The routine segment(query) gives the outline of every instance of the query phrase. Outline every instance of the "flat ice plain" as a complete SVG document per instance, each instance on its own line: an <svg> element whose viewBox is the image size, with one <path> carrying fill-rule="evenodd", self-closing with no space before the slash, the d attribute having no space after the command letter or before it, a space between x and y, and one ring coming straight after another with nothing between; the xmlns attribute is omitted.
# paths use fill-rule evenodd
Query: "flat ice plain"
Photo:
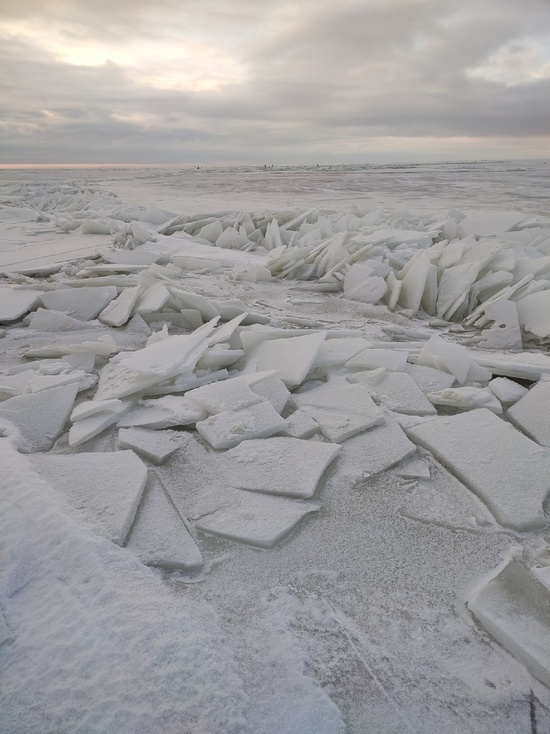
<svg viewBox="0 0 550 734"><path fill-rule="evenodd" d="M370 167L193 169L140 167L0 170L0 733L157 734L530 734L550 731L550 550L546 509L550 487L550 249L549 162L519 161Z"/></svg>

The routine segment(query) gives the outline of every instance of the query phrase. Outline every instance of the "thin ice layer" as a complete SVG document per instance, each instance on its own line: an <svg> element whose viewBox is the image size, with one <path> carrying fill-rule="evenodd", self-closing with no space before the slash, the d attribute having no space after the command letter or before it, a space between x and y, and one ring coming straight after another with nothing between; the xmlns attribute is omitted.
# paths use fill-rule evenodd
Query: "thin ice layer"
<svg viewBox="0 0 550 734"><path fill-rule="evenodd" d="M153 475L150 479L144 493L133 525L125 545L129 549L136 553L146 565L155 566L170 570L182 570L189 571L198 569L202 564L202 556L197 546L159 480Z"/></svg>
<svg viewBox="0 0 550 734"><path fill-rule="evenodd" d="M550 591L519 561L511 560L500 572L474 593L468 603L469 608L486 629L526 667L531 674L546 685L550 687Z"/></svg>
<svg viewBox="0 0 550 734"><path fill-rule="evenodd" d="M14 321L20 318L30 311L38 303L43 294L41 291L19 290L15 288L3 285L0 289L0 322L7 322Z"/></svg>
<svg viewBox="0 0 550 734"><path fill-rule="evenodd" d="M318 482L325 470L338 454L341 447L336 444L324 443L284 437L275 437L259 440L247 441L228 451L223 458L226 466L228 482L232 487L304 499L312 497L316 490Z"/></svg>
<svg viewBox="0 0 550 734"><path fill-rule="evenodd" d="M278 376L285 384L290 389L301 384L313 365L324 341L326 335L323 331L315 334L277 339L268 339L260 344L253 352L247 361L248 371L262 371L275 369L279 370Z"/></svg>
<svg viewBox="0 0 550 734"><path fill-rule="evenodd" d="M430 451L453 473L487 504L494 516L501 525L519 530L531 530L545 526L543 503L550 489L550 450L542 448L487 409L477 409L465 413L436 419L408 429L407 434L414 441Z"/></svg>
<svg viewBox="0 0 550 734"><path fill-rule="evenodd" d="M45 308L66 313L70 316L79 320L84 321L95 319L98 315L117 295L117 288L113 285L101 287L87 287L63 288L42 294L42 302Z"/></svg>
<svg viewBox="0 0 550 734"><path fill-rule="evenodd" d="M129 428L119 430L117 438L117 447L120 449L130 449L134 451L142 457L156 464L160 464L164 462L178 450L183 444L181 438L177 432L169 431L156 431L144 428Z"/></svg>
<svg viewBox="0 0 550 734"><path fill-rule="evenodd" d="M235 490L230 503L198 520L195 527L199 530L223 538L263 548L271 548L287 536L300 521L309 514L319 510L319 505L310 503Z"/></svg>
<svg viewBox="0 0 550 734"><path fill-rule="evenodd" d="M147 468L132 450L109 453L83 453L71 455L60 455L46 454L31 457L31 462L40 475L52 484L78 512L102 535L119 545L123 544L133 521L147 480L148 473Z"/></svg>
<svg viewBox="0 0 550 734"><path fill-rule="evenodd" d="M360 384L366 387L375 402L391 410L412 415L432 415L436 414L435 408L410 376L406 373L390 372L384 369L377 369L352 374L348 378L350 382Z"/></svg>

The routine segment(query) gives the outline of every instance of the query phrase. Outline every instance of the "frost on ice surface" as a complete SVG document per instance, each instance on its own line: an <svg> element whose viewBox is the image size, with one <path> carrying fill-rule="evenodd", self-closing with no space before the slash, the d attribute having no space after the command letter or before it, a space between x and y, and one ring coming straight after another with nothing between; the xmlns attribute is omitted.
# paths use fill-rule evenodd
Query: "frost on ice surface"
<svg viewBox="0 0 550 734"><path fill-rule="evenodd" d="M545 523L543 503L550 489L550 450L543 448L486 409L482 408L453 416L436 419L409 429L407 433L410 438L428 450L487 504L496 519L501 525L519 530L530 530L543 527Z"/></svg>
<svg viewBox="0 0 550 734"><path fill-rule="evenodd" d="M512 380L502 377L497 377L489 382L488 386L503 405L515 403L527 394L528 390L527 388Z"/></svg>
<svg viewBox="0 0 550 734"><path fill-rule="evenodd" d="M432 393L428 393L427 397L432 404L456 408L462 410L469 410L477 408L485 408L498 415L502 414L502 407L500 402L494 393L488 388L464 387L457 388L448 388Z"/></svg>
<svg viewBox="0 0 550 734"><path fill-rule="evenodd" d="M243 491L235 490L231 501L220 509L198 520L195 526L198 530L230 540L252 545L259 548L271 548L288 535L301 520L309 514L319 510L319 505Z"/></svg>
<svg viewBox="0 0 550 734"><path fill-rule="evenodd" d="M202 564L202 555L168 495L157 478L152 474L144 491L143 496L125 546L137 554L146 565L156 566L169 570L197 570Z"/></svg>
<svg viewBox="0 0 550 734"><path fill-rule="evenodd" d="M373 370L354 373L348 377L350 382L360 384L366 387L374 401L390 410L415 415L436 415L436 410L408 373L391 372L381 368Z"/></svg>
<svg viewBox="0 0 550 734"><path fill-rule="evenodd" d="M335 444L315 442L285 437L277 437L260 440L247 441L228 451L224 457L224 463L227 473L228 484L232 487L304 499L312 497L316 490L318 482L325 470L338 454L341 447Z"/></svg>
<svg viewBox="0 0 550 734"><path fill-rule="evenodd" d="M346 364L347 367L355 369L372 369L383 368L390 371L396 371L400 372L405 371L407 363L407 352L393 349L367 349L351 359Z"/></svg>
<svg viewBox="0 0 550 734"><path fill-rule="evenodd" d="M71 413L78 388L77 384L70 384L65 386L55 387L37 392L13 397L0 403L0 418L12 422L20 433L29 452L47 451L52 448L54 442L61 433Z"/></svg>
<svg viewBox="0 0 550 734"><path fill-rule="evenodd" d="M550 592L521 561L512 559L491 579L473 594L468 602L468 607L487 630L496 639L527 667L533 676L550 687Z"/></svg>
<svg viewBox="0 0 550 734"><path fill-rule="evenodd" d="M134 519L148 475L146 466L131 450L109 453L83 453L75 455L34 455L31 462L38 473L50 482L52 486L64 496L68 503L72 506L103 535L118 545L123 544Z"/></svg>
<svg viewBox="0 0 550 734"><path fill-rule="evenodd" d="M262 342L249 356L247 362L248 371L262 371L276 369L280 371L278 375L288 388L293 388L301 384L313 365L325 339L325 332L316 334L278 339L268 339Z"/></svg>
<svg viewBox="0 0 550 734"><path fill-rule="evenodd" d="M233 411L243 409L260 402L260 398L251 390L245 377L240 376L227 380L212 383L190 390L186 394L186 399L211 415L228 411Z"/></svg>
<svg viewBox="0 0 550 734"><path fill-rule="evenodd" d="M118 427L138 427L160 429L177 426L191 425L207 418L208 414L203 409L189 401L185 396L173 395L169 395L159 398L139 401L137 405L120 418Z"/></svg>
<svg viewBox="0 0 550 734"><path fill-rule="evenodd" d="M1 608L0 609L0 649L5 643L13 641L14 638L7 625Z"/></svg>

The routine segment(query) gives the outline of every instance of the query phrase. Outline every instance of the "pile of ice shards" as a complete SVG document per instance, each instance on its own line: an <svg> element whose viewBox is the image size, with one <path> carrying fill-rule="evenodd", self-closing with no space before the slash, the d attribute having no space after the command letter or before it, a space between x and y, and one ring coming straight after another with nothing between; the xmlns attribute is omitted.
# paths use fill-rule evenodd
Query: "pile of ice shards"
<svg viewBox="0 0 550 734"><path fill-rule="evenodd" d="M0 322L4 324L5 361L0 373L0 418L3 434L12 439L79 517L117 544L126 546L147 564L188 571L200 569L211 537L270 549L321 508L323 479L354 457L348 482L357 482L394 467L415 489L401 508L406 517L437 515L442 496L449 499L440 522L464 523L477 532L487 528L531 539L546 526L545 502L550 489L550 358L541 352L507 355L465 348L444 331L405 342L407 329L386 328L393 341L373 342L343 329L281 328L237 299L213 299L189 287L188 273L230 271L233 278L255 280L286 278L317 281L305 286L330 293L343 289L344 297L416 314L419 309L442 318L488 327L484 347L519 349L526 340L544 345L550 336L550 231L517 215L463 215L453 211L441 222L409 217L388 221L381 212L339 214L316 211L186 217L155 212L117 229L118 247L103 255L106 262L63 267L39 280L13 273L0 289ZM531 644L550 633L548 567L540 560L530 564L514 558L470 597L469 607L478 620L543 682L550 682L550 648ZM263 259L229 260L212 247L264 252ZM199 247L182 250L182 239ZM95 232L89 219L77 224Z"/></svg>

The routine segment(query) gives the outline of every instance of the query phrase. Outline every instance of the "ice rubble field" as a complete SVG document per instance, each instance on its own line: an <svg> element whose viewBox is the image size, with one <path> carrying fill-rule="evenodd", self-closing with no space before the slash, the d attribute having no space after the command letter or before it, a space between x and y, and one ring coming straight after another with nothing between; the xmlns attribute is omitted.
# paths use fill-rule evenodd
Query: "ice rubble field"
<svg viewBox="0 0 550 734"><path fill-rule="evenodd" d="M521 734L550 728L550 548L545 541L550 470L550 211L500 198L489 211L460 197L450 208L424 190L415 207L397 203L389 193L361 197L346 171L207 172L202 180L188 174L188 190L180 193L174 171L79 171L80 179L38 172L4 172L1 191L0 372L0 732L34 732L307 734L429 732ZM519 189L542 172L528 166L507 178ZM453 170L429 169L438 189ZM198 205L199 214L176 207L178 197ZM231 180L235 190L219 194L216 185ZM239 205L218 210L223 196ZM486 184L494 170L479 173Z"/></svg>

